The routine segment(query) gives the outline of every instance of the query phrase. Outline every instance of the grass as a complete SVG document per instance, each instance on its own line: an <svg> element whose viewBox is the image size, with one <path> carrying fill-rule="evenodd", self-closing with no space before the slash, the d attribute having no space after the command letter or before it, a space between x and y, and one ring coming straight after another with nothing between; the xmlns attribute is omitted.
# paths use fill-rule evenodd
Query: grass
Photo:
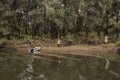
<svg viewBox="0 0 120 80"><path fill-rule="evenodd" d="M110 47L113 47L117 44L113 43L110 43L106 44L102 44L100 45L104 48Z"/></svg>
<svg viewBox="0 0 120 80"><path fill-rule="evenodd" d="M116 44L114 43L103 44L95 46L93 44L92 46L87 44L83 44L73 45L69 46L57 47L57 42L53 41L54 42L49 41L45 42L47 41L41 41L37 40L38 43L41 44L42 51L43 53L46 52L46 53L48 52L52 52L56 53L58 52L62 54L63 53L71 54L76 55L81 55L85 53L88 53L88 55L94 55L92 56L96 55L100 55L104 57L113 59L113 61L116 57L118 60L118 55L116 54L112 54L112 51L109 55L109 51L108 53L107 50L111 50L113 47L113 51ZM19 40L12 40L10 41L6 40L2 39L4 40L0 40L0 44L6 43L7 45L4 46L7 48L9 48L13 50L17 48L17 50L20 52L15 51L11 52L13 53L12 55L16 53L23 53L19 55L23 55L22 54L25 56L27 54L23 54L31 47L26 43L25 44L26 40L21 40L23 41ZM50 44L49 46L44 44ZM21 51L24 50L26 51Z"/></svg>

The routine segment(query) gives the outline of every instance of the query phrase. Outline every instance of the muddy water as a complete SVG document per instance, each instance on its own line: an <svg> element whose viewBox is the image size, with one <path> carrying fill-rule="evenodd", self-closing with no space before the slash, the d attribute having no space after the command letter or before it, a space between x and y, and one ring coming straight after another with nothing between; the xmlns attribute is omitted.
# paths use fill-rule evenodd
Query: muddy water
<svg viewBox="0 0 120 80"><path fill-rule="evenodd" d="M34 60L30 58L30 60L28 59L20 59L22 58L17 59L0 57L0 80L120 80L120 63L115 61L113 61L106 59L99 58L93 57L81 56L61 57L43 56L34 56Z"/></svg>

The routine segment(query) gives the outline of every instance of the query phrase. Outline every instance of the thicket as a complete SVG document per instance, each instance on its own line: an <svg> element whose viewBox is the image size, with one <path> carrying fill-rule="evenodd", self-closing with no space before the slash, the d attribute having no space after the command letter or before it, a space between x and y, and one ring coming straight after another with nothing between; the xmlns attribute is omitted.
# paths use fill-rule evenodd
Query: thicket
<svg viewBox="0 0 120 80"><path fill-rule="evenodd" d="M108 35L111 42L115 42L119 40L120 38L120 1L118 0L0 0L0 38L13 39L29 39L33 38L44 39L55 39L59 37L63 39L70 39L74 40L79 41L82 43L90 41L98 41L98 44L103 39L105 35Z"/></svg>

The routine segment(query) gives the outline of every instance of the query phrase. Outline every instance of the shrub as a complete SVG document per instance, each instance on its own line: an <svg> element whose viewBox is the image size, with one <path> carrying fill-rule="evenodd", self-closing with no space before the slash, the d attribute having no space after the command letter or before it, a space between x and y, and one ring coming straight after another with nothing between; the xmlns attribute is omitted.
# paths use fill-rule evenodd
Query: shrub
<svg viewBox="0 0 120 80"><path fill-rule="evenodd" d="M118 41L117 43L116 41L116 46L120 46L120 41Z"/></svg>
<svg viewBox="0 0 120 80"><path fill-rule="evenodd" d="M74 35L70 33L69 33L65 36L67 40L68 39L73 39L74 37Z"/></svg>
<svg viewBox="0 0 120 80"><path fill-rule="evenodd" d="M0 42L0 44L6 43L8 41L5 39L1 39Z"/></svg>

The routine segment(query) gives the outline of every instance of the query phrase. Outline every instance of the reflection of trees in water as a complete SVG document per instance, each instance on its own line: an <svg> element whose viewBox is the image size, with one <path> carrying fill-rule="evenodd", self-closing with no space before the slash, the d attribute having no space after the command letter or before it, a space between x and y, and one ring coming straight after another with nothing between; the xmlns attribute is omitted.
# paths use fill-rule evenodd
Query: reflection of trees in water
<svg viewBox="0 0 120 80"><path fill-rule="evenodd" d="M79 61L77 62L73 60L56 59L54 61L54 58L53 58L48 60L47 59L41 60L37 60L36 58L35 63L35 72L38 74L42 74L42 72L45 76L46 74L46 79L49 80L87 80L87 79L83 73L81 73L78 69L78 65L80 68ZM53 61L51 60L53 59Z"/></svg>
<svg viewBox="0 0 120 80"><path fill-rule="evenodd" d="M20 75L21 80L120 80L120 74L119 76L120 71L119 66L120 66L119 64L111 61L108 59L103 59L90 57L86 57L80 58L78 61L78 58L73 60L71 59L58 58L54 58L46 57L46 60L45 58L43 59L35 59L34 61L34 65L32 65L32 63L28 65L27 69L25 69L25 71L21 74ZM116 66L117 64L119 65L117 66ZM34 71L33 69L34 66Z"/></svg>
<svg viewBox="0 0 120 80"><path fill-rule="evenodd" d="M24 72L19 75L20 80L33 80L32 77L33 79L33 74L32 76L33 72L33 68L32 64L29 64L27 68L23 71Z"/></svg>
<svg viewBox="0 0 120 80"><path fill-rule="evenodd" d="M32 56L34 55L30 56L30 60L28 66L27 64L27 68L23 71L24 72L20 74L19 77L20 80L32 80L36 79L43 80L47 80L44 75L45 74L41 74L35 77L34 76L34 72L32 63L34 60L34 56Z"/></svg>
<svg viewBox="0 0 120 80"><path fill-rule="evenodd" d="M32 63L34 59L34 55L30 55L29 64L28 64L26 69L19 75L19 79L22 80L33 80L33 72L34 72L33 68Z"/></svg>

